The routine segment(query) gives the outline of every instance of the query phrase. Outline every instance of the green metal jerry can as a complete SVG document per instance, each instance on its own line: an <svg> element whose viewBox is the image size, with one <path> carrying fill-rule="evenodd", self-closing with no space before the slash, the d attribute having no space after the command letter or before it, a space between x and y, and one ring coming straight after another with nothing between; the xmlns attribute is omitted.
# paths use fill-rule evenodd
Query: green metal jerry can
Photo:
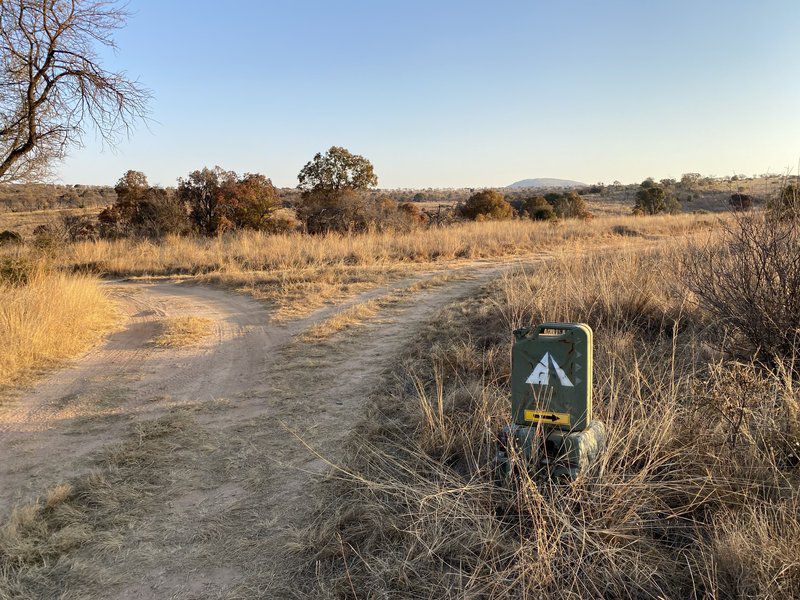
<svg viewBox="0 0 800 600"><path fill-rule="evenodd" d="M552 426L565 431L581 431L587 428L592 418L592 387L593 333L588 325L580 323L544 323L532 329L527 328L519 329L514 332L516 340L512 352L512 421L519 425L540 425Z"/></svg>
<svg viewBox="0 0 800 600"><path fill-rule="evenodd" d="M596 463L605 446L606 434L604 424L592 418L592 381L593 333L589 325L578 323L545 323L533 328L525 328L514 331L516 340L512 350L511 396L512 423L503 429L498 438L496 464L501 475L508 476L511 471L512 454L524 457L528 469L548 474L550 478L558 480L573 480Z"/></svg>

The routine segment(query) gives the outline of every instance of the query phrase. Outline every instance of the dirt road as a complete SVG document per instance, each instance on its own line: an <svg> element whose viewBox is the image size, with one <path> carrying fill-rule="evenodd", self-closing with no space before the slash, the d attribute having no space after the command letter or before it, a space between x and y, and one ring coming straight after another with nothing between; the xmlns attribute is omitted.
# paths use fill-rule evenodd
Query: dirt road
<svg viewBox="0 0 800 600"><path fill-rule="evenodd" d="M6 519L14 506L26 502L63 482L78 482L75 497L76 522L83 528L81 542L60 558L61 566L40 571L42 590L58 591L66 598L188 598L281 597L287 593L282 559L291 530L304 524L314 480L328 465L304 445L308 444L329 460L336 461L337 451L388 368L425 323L447 304L470 294L510 265L488 263L461 268L456 278L418 292L380 316L380 322L321 343L303 342L300 335L347 307L388 292L378 288L345 303L324 308L303 319L283 324L272 324L265 306L243 295L188 283L121 282L110 284L128 318L123 328L84 358L0 404L0 518ZM163 318L181 315L205 316L214 322L213 334L197 347L165 350L153 344ZM424 274L395 286L426 278Z"/></svg>

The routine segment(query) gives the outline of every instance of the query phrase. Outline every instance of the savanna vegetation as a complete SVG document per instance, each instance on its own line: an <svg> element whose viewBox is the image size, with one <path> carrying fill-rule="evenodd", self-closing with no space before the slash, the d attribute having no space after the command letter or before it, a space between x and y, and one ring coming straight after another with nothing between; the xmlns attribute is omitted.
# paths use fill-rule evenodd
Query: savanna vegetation
<svg viewBox="0 0 800 600"><path fill-rule="evenodd" d="M521 269L439 316L393 375L391 389L376 393L345 460L334 469L301 553L308 595L321 598L386 597L497 598L796 598L800 592L800 480L800 399L797 393L797 339L800 329L797 222L770 214L747 215L703 239L675 240L652 249L630 248L608 253L566 254L534 269ZM509 485L497 486L492 468L495 435L509 419L509 333L518 326L551 321L587 321L595 331L595 410L608 427L608 448L595 468L569 485L554 485L523 468Z"/></svg>
<svg viewBox="0 0 800 600"><path fill-rule="evenodd" d="M183 585L201 574L233 598L272 594L276 568L263 558L279 517L308 516L287 547L288 595L316 598L625 598L791 599L800 597L800 365L800 185L797 178L768 174L720 178L692 173L630 185L597 183L576 189L382 190L370 159L337 145L317 154L299 171L297 188L278 190L267 175L201 165L169 187L152 184L143 172L128 170L112 188L38 184L92 131L110 147L147 119L150 92L127 74L103 66L128 15L123 5L103 0L5 0L0 3L0 202L19 226L0 227L0 386L4 393L96 345L118 322L119 313L103 277L177 278L232 288L269 305L226 312L216 320L198 315L162 319L148 332L147 348L163 356L203 354L219 365L211 341L226 323L229 347L259 329L259 351L229 356L278 355L257 383L244 368L229 372L230 396L175 409L156 376L143 399L125 396L143 372L123 369L105 403L152 403L129 420L131 435L120 440L121 410L52 437L82 436L71 454L27 446L23 427L2 444L24 458L3 473L27 479L30 464L55 460L60 477L76 454L92 454L69 479L7 511L0 526L0 599L116 595L128 597L160 592L147 578L166 578L162 556L174 561L172 589L200 598L206 588ZM511 478L499 481L493 463L498 433L509 421L509 333L517 327L547 321L585 321L595 330L594 406L609 435L599 461L573 481L556 483L518 462ZM356 355L354 380L323 363L341 349L342 334L381 333L381 314L402 305L413 308L420 292L455 280L455 269L485 259L517 267L439 298L440 314L420 301L412 337ZM311 411L361 416L344 449L334 435L315 460L301 463L313 471L322 462L331 467L320 487L291 490L282 467L295 457L274 441L294 431L268 429L283 417L305 420ZM327 303L335 306L307 328L267 328L259 319L299 321ZM324 399L306 412L290 415L297 397L313 389ZM353 407L349 381L374 390L370 403ZM364 376L364 362L388 347L391 362ZM299 504L261 513L266 494L288 504L300 496L311 509ZM134 341L117 358L135 365L143 346ZM24 409L6 416L3 425L27 419ZM58 389L55 403L71 404L70 393ZM133 319L168 313L137 309ZM106 436L83 442L96 426ZM188 520L203 521L203 528L186 530ZM331 397L322 387L347 387ZM313 455L313 439L300 442Z"/></svg>
<svg viewBox="0 0 800 600"><path fill-rule="evenodd" d="M185 276L242 290L273 305L275 318L294 318L318 306L422 269L436 270L474 259L546 252L550 258L534 268L521 268L437 316L389 376L387 388L373 398L345 454L324 486L316 517L297 547L299 593L312 597L565 597L795 597L799 589L796 540L800 525L800 492L796 476L800 440L794 363L798 323L797 230L789 192L771 209L725 218L701 214L583 219L538 219L530 214L555 206L544 196L523 205L530 218L488 218L449 226L277 233L236 225L222 235L98 236L59 245L12 244L3 251L16 261L50 260L48 276L95 281L72 271L116 275ZM609 426L608 448L595 468L572 484L555 486L529 474L507 486L497 486L492 468L495 435L508 419L509 331L520 325L552 320L587 321L596 333L595 403L598 417ZM54 561L60 554L45 526L59 530L48 501L15 515L0 541L9 585L23 586L23 567L49 573L43 563L21 558L20 547L39 549ZM314 342L367 326L387 306L414 300L410 287L335 314L314 331ZM168 322L156 343L166 347L198 343L207 333L207 322ZM144 205L161 195L131 173L119 190L124 202ZM7 289L19 294L34 290L9 270ZM236 216L221 203L205 215ZM347 187L323 189L333 197L353 193ZM227 185L239 185L247 176L222 176ZM89 518L92 508L81 505L81 519Z"/></svg>

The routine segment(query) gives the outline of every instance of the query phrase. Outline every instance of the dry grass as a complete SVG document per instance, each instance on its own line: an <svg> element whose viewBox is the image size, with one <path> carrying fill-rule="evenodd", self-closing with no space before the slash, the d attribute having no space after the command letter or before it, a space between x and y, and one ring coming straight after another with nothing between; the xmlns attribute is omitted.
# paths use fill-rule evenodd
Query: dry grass
<svg viewBox="0 0 800 600"><path fill-rule="evenodd" d="M312 528L304 556L312 566L301 581L311 597L733 597L789 597L798 590L797 495L791 467L796 446L797 398L787 375L768 375L747 364L737 376L716 350L719 341L705 337L705 322L680 284L680 247L654 254L633 252L649 240L708 231L714 218L684 216L601 220L550 225L518 222L472 224L417 233L322 237L239 235L210 240L173 239L160 243L124 241L74 244L57 257L63 267L77 266L120 275L190 275L247 290L275 303L285 317L300 315L314 306L410 273L459 260L518 255L546 249L565 253L550 265L507 278L484 295L446 312L412 351L394 387L374 402ZM141 424L142 430L103 459L99 474L53 490L44 501L20 509L0 533L0 598L53 597L61 590L104 589L88 558L91 553L112 566L124 532L134 532L151 496L177 474L176 451L196 441L186 423L166 421ZM528 479L512 490L497 489L490 475L493 435L507 418L508 333L516 324L558 319L590 321L598 337L597 407L609 427L609 448L598 470L571 486L553 488ZM395 301L392 293L372 306L354 307L349 319L323 324L321 331L341 331L358 325ZM743 428L731 432L730 403L745 388L753 393ZM591 254L605 243L632 249L611 257Z"/></svg>
<svg viewBox="0 0 800 600"><path fill-rule="evenodd" d="M544 223L518 220L501 222L464 223L441 229L422 229L409 232L374 232L363 234L334 234L315 236L296 234L270 235L253 232L241 232L217 238L169 238L161 242L125 240L73 243L58 254L58 259L65 265L87 267L110 275L145 276L216 273L221 275L248 272L292 272L308 268L364 266L394 266L400 263L426 263L520 255L582 241L617 237L612 227L624 225L646 236L672 236L713 227L720 216L706 215L665 215L645 218L619 217L587 221L571 220L554 223Z"/></svg>
<svg viewBox="0 0 800 600"><path fill-rule="evenodd" d="M65 208L63 209L57 209L30 211L12 212L0 212L0 231L9 230L18 232L25 239L30 240L33 236L33 232L36 227L40 225L49 225L61 223L64 217L71 216L95 216L100 212L100 208Z"/></svg>
<svg viewBox="0 0 800 600"><path fill-rule="evenodd" d="M157 346L167 348L179 348L198 344L211 333L213 322L212 320L204 317L190 316L183 316L165 319L162 325L162 332L155 338L154 342Z"/></svg>
<svg viewBox="0 0 800 600"><path fill-rule="evenodd" d="M413 274L416 270L410 265L398 265L389 266L380 265L362 266L337 265L268 271L228 271L197 276L198 280L231 288L268 303L272 308L271 319L277 323L305 316L326 304L338 303L358 294Z"/></svg>
<svg viewBox="0 0 800 600"><path fill-rule="evenodd" d="M168 238L161 241L123 240L74 243L59 249L54 259L65 268L77 268L114 276L187 276L237 289L272 304L276 321L303 316L327 303L338 302L364 291L424 270L433 271L461 263L482 259L505 258L558 249L593 248L600 244L639 244L665 237L692 234L713 228L720 217L711 215L665 215L647 218L625 217L551 223L524 221L465 223L441 229L423 229L407 232L377 232L312 236L298 234L268 235L256 232L241 232L217 238ZM633 235L619 235L620 226Z"/></svg>
<svg viewBox="0 0 800 600"><path fill-rule="evenodd" d="M30 263L23 260L6 260L0 281L0 338L2 345L0 352L0 385L7 385L32 372L80 354L97 342L114 324L117 316L112 302L95 277L86 275L62 273L52 270L43 262Z"/></svg>
<svg viewBox="0 0 800 600"><path fill-rule="evenodd" d="M752 364L728 362L720 350L723 341L706 335L708 319L681 283L683 244L655 252L625 252L581 259L571 256L504 279L485 294L443 314L407 359L395 389L377 398L353 440L351 452L329 483L318 521L309 527L305 553L310 596L324 598L435 597L444 598L796 598L800 593L800 493L797 474L800 402L789 368L768 372ZM608 447L596 469L570 485L555 486L526 475L508 489L495 486L490 468L494 435L508 419L509 331L518 325L557 320L590 322L595 331L595 404L598 417L608 425Z"/></svg>
<svg viewBox="0 0 800 600"><path fill-rule="evenodd" d="M337 334L355 329L383 313L388 309L395 307L414 296L417 292L439 286L454 279L456 275L444 274L429 277L392 291L379 297L361 302L340 311L327 319L304 332L301 336L302 340L310 342L325 340Z"/></svg>
<svg viewBox="0 0 800 600"><path fill-rule="evenodd" d="M0 527L0 600L72 597L96 597L107 592L113 580L113 569L104 570L100 565L111 560L124 538L149 518L147 501L158 491L176 483L168 471L176 459L176 454L202 442L202 435L185 415L173 414L163 418L136 424L125 441L111 447L102 456L95 471L70 483L57 485L35 502L18 507Z"/></svg>

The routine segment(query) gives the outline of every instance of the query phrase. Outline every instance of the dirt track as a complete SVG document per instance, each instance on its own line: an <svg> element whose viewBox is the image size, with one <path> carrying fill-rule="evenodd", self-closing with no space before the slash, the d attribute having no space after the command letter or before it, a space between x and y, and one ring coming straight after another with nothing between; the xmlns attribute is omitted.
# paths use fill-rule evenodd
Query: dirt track
<svg viewBox="0 0 800 600"><path fill-rule="evenodd" d="M129 318L123 328L73 366L52 374L32 389L0 403L0 517L60 482L74 480L106 465L98 458L128 439L137 426L159 419L173 427L150 450L152 456L116 482L121 515L102 528L113 530L113 545L88 544L71 555L72 567L59 584L69 597L166 598L268 597L283 578L282 558L290 529L303 525L315 476L325 471L327 463L303 446L306 442L332 461L367 399L401 350L442 307L469 294L508 267L490 263L463 268L459 278L423 291L379 317L382 324L309 346L297 336L347 306L387 293L387 288L376 289L346 303L324 308L306 318L280 325L270 323L268 309L248 297L190 283L113 283L113 292ZM151 343L164 317L189 314L208 317L214 321L214 334L197 348L161 349Z"/></svg>

